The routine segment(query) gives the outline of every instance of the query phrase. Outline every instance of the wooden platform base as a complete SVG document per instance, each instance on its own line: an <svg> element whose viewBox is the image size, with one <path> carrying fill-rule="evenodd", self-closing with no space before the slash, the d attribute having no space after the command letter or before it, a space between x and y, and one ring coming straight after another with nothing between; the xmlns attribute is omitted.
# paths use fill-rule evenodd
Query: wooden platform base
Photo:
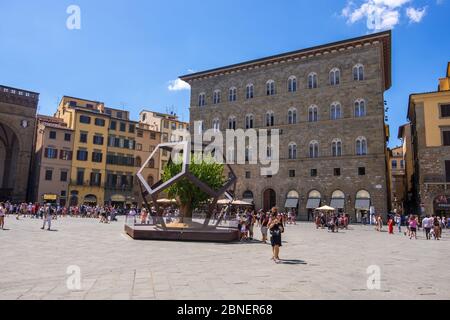
<svg viewBox="0 0 450 320"><path fill-rule="evenodd" d="M221 243L234 242L239 240L239 233L237 229L220 229L220 228L212 230L191 229L177 230L172 229L165 231L153 226L131 226L125 225L125 231L129 236L135 240L171 241L203 242L217 242Z"/></svg>

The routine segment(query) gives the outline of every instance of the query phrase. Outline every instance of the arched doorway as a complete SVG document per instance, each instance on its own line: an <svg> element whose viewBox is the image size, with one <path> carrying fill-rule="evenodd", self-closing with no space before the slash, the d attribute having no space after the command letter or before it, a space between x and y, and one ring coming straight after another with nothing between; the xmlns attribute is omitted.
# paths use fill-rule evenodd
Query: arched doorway
<svg viewBox="0 0 450 320"><path fill-rule="evenodd" d="M365 190L359 190L356 195L355 208L356 222L359 223L365 223L369 222L370 217L369 213L371 204L371 196L369 192Z"/></svg>
<svg viewBox="0 0 450 320"><path fill-rule="evenodd" d="M263 197L263 207L264 211L268 212L269 211L274 207L276 207L277 204L276 199L276 192L272 189L268 189L264 192Z"/></svg>
<svg viewBox="0 0 450 320"><path fill-rule="evenodd" d="M253 203L254 199L254 196L252 191L248 190L243 193L243 198L242 196L243 201L250 202L248 203Z"/></svg>
<svg viewBox="0 0 450 320"><path fill-rule="evenodd" d="M298 192L294 190L291 190L287 195L285 204L285 208L289 210L294 210L294 211L297 215L298 210L299 202L300 197Z"/></svg>
<svg viewBox="0 0 450 320"><path fill-rule="evenodd" d="M19 142L15 133L9 127L4 124L0 123L0 201L11 200L16 181L17 167L19 152Z"/></svg>
<svg viewBox="0 0 450 320"><path fill-rule="evenodd" d="M84 203L85 205L89 205L96 206L97 204L97 197L94 195L86 195L84 198Z"/></svg>
<svg viewBox="0 0 450 320"><path fill-rule="evenodd" d="M311 190L308 195L308 199L306 208L308 212L308 221L310 221L314 219L314 215L315 209L319 208L321 205L322 197L321 193L317 190Z"/></svg>
<svg viewBox="0 0 450 320"><path fill-rule="evenodd" d="M343 213L345 210L345 194L341 190L337 190L333 192L331 201L330 206L338 210L340 212L338 213Z"/></svg>

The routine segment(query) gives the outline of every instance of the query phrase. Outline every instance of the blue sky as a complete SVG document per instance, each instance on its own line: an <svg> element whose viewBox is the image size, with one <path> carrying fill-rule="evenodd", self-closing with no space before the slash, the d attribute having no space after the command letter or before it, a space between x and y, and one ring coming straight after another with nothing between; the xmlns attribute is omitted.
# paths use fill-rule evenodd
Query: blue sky
<svg viewBox="0 0 450 320"><path fill-rule="evenodd" d="M444 76L447 63L450 59L450 44L448 32L444 34L443 30L450 30L450 0L363 0L343 1L319 0L311 1L289 0L268 1L260 0L189 0L155 1L133 0L124 1L88 0L67 0L13 1L0 0L0 84L41 92L39 113L52 115L60 98L67 95L103 101L109 106L129 109L134 120L142 108L165 112L174 110L187 122L189 115L189 90L169 90L170 82L191 71L197 71L363 35L393 27L393 87L385 94L389 107L389 122L392 134L391 145L397 144L396 136L398 126L406 121L406 107L410 93L436 90L439 78ZM66 26L69 5L78 5L81 11L81 30L69 30ZM377 24L368 25L367 18L377 13Z"/></svg>

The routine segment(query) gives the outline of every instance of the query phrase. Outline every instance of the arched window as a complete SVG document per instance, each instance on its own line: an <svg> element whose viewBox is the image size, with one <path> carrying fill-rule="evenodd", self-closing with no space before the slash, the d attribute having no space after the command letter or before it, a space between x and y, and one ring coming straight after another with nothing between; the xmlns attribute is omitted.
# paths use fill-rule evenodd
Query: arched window
<svg viewBox="0 0 450 320"><path fill-rule="evenodd" d="M364 137L358 137L356 141L356 155L362 156L363 155L367 155L367 139Z"/></svg>
<svg viewBox="0 0 450 320"><path fill-rule="evenodd" d="M308 110L309 111L308 114L309 114L308 118L309 122L317 122L318 120L318 107L314 105L312 106L310 106Z"/></svg>
<svg viewBox="0 0 450 320"><path fill-rule="evenodd" d="M317 74L313 72L308 75L308 87L309 89L313 89L318 87L318 78Z"/></svg>
<svg viewBox="0 0 450 320"><path fill-rule="evenodd" d="M151 168L155 168L155 160L153 159L152 158L149 162L148 167Z"/></svg>
<svg viewBox="0 0 450 320"><path fill-rule="evenodd" d="M136 167L141 167L142 165L142 161L141 157L137 156L139 157L136 157L135 161Z"/></svg>
<svg viewBox="0 0 450 320"><path fill-rule="evenodd" d="M297 147L296 143L292 142L289 145L289 159L292 160L297 159Z"/></svg>
<svg viewBox="0 0 450 320"><path fill-rule="evenodd" d="M272 159L273 153L273 147L270 145L268 145L267 148L267 159L270 160Z"/></svg>
<svg viewBox="0 0 450 320"><path fill-rule="evenodd" d="M353 73L354 81L363 81L364 79L364 66L362 64L358 64L353 67Z"/></svg>
<svg viewBox="0 0 450 320"><path fill-rule="evenodd" d="M213 129L215 133L216 131L216 133L220 131L220 120L217 118L213 120Z"/></svg>
<svg viewBox="0 0 450 320"><path fill-rule="evenodd" d="M342 141L339 139L334 139L332 142L332 156L334 157L338 157L342 156Z"/></svg>
<svg viewBox="0 0 450 320"><path fill-rule="evenodd" d="M314 141L310 142L309 152L310 158L318 158L319 156L319 145L318 141Z"/></svg>
<svg viewBox="0 0 450 320"><path fill-rule="evenodd" d="M254 116L251 114L250 114L246 116L245 121L246 125L246 129L250 129L254 128Z"/></svg>
<svg viewBox="0 0 450 320"><path fill-rule="evenodd" d="M364 99L359 99L355 101L355 117L365 117L366 115L366 104Z"/></svg>
<svg viewBox="0 0 450 320"><path fill-rule="evenodd" d="M341 108L341 104L338 102L333 102L335 103L331 104L330 111L330 119L332 120L336 120L341 118L342 116Z"/></svg>
<svg viewBox="0 0 450 320"><path fill-rule="evenodd" d="M221 91L219 90L215 90L213 94L213 104L217 104L221 103Z"/></svg>
<svg viewBox="0 0 450 320"><path fill-rule="evenodd" d="M311 199L321 199L321 194L320 192L316 190L313 190L309 193L308 198Z"/></svg>
<svg viewBox="0 0 450 320"><path fill-rule="evenodd" d="M272 111L270 111L266 113L266 126L270 127L275 125L274 112Z"/></svg>
<svg viewBox="0 0 450 320"><path fill-rule="evenodd" d="M152 187L154 184L154 177L151 175L150 174L147 178L147 182L150 187Z"/></svg>
<svg viewBox="0 0 450 320"><path fill-rule="evenodd" d="M247 146L245 150L245 160L246 162L250 162L252 164L255 162L253 150L251 146Z"/></svg>
<svg viewBox="0 0 450 320"><path fill-rule="evenodd" d="M342 191L338 190L334 191L332 195L332 199L345 199L345 195Z"/></svg>
<svg viewBox="0 0 450 320"><path fill-rule="evenodd" d="M234 116L230 116L228 120L228 129L231 130L236 130L236 117Z"/></svg>
<svg viewBox="0 0 450 320"><path fill-rule="evenodd" d="M288 92L296 92L297 90L297 78L295 76L291 76L290 78L289 76L288 83Z"/></svg>
<svg viewBox="0 0 450 320"><path fill-rule="evenodd" d="M370 193L368 191L364 190L361 190L357 192L356 199L371 199Z"/></svg>
<svg viewBox="0 0 450 320"><path fill-rule="evenodd" d="M229 89L229 101L232 102L236 101L237 99L237 88L233 87Z"/></svg>
<svg viewBox="0 0 450 320"><path fill-rule="evenodd" d="M269 80L268 82L267 80L266 87L266 92L267 96L270 96L275 95L276 91L275 86L275 81L271 80Z"/></svg>
<svg viewBox="0 0 450 320"><path fill-rule="evenodd" d="M243 195L243 199L248 200L253 200L254 198L253 192L249 190L248 190L244 192Z"/></svg>
<svg viewBox="0 0 450 320"><path fill-rule="evenodd" d="M340 70L337 68L333 68L330 72L329 76L330 78L330 85L332 86L339 85L340 83Z"/></svg>
<svg viewBox="0 0 450 320"><path fill-rule="evenodd" d="M248 84L246 87L246 99L253 99L254 97L254 85L252 84Z"/></svg>
<svg viewBox="0 0 450 320"><path fill-rule="evenodd" d="M205 93L201 93L199 94L198 105L200 107L202 107L206 105L206 95Z"/></svg>
<svg viewBox="0 0 450 320"><path fill-rule="evenodd" d="M291 124L297 124L297 109L293 108L291 108L290 110L289 108L288 115L288 123Z"/></svg>

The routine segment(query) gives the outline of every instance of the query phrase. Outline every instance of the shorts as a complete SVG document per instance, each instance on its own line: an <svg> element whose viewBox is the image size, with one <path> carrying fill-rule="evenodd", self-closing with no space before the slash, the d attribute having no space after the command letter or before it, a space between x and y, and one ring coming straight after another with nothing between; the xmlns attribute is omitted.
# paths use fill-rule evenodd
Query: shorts
<svg viewBox="0 0 450 320"><path fill-rule="evenodd" d="M417 230L417 228L414 228L410 227L410 231L412 232L416 232Z"/></svg>
<svg viewBox="0 0 450 320"><path fill-rule="evenodd" d="M268 233L268 227L262 227L261 230L263 236L267 237Z"/></svg>

